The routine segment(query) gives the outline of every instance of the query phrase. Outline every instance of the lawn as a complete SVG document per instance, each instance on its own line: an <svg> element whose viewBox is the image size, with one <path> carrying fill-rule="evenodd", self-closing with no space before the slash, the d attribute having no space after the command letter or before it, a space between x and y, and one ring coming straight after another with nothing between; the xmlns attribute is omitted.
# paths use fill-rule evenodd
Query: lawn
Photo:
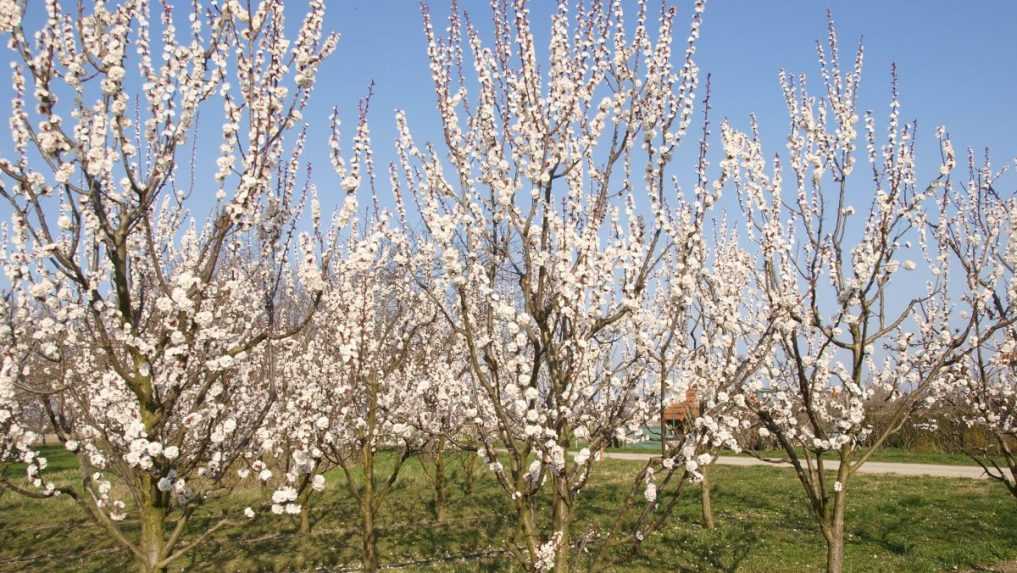
<svg viewBox="0 0 1017 573"><path fill-rule="evenodd" d="M848 571L923 571L968 570L1017 558L1017 513L1013 499L999 485L986 481L859 475L851 481L847 555ZM824 562L822 541L805 510L801 490L790 471L771 467L714 467L711 472L718 529L706 530L699 525L699 488L690 489L670 523L646 541L642 553L624 561L620 555L605 568L612 571L818 571ZM429 517L429 484L416 462L410 462L381 518L383 530L380 546L384 562L403 565L406 571L521 571L500 550L512 528L508 504L485 473L479 473L475 491L469 497L461 491L459 476L454 476L448 519L440 524ZM175 566L177 570L229 572L242 571L342 570L357 563L356 515L354 505L343 494L339 474L329 474L329 487L311 510L316 523L310 539L297 536L295 520L267 515L244 528L229 530ZM0 571L117 571L132 568L126 553L104 539L69 500L30 500L8 493L0 497ZM598 475L583 493L579 529L616 520L618 503L634 469L633 462L607 460L598 465ZM247 489L230 500L234 511L252 502L259 492ZM192 530L211 520L225 506L211 503ZM50 464L72 473L68 457L57 452L50 454Z"/></svg>

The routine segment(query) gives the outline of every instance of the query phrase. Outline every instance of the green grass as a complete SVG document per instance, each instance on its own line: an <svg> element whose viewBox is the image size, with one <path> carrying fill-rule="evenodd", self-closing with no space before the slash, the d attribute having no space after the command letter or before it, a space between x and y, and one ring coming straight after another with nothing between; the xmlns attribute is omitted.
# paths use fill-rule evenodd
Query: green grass
<svg viewBox="0 0 1017 573"><path fill-rule="evenodd" d="M1014 501L999 485L987 481L859 475L849 483L847 564L849 571L925 571L966 570L1017 558L1017 514ZM719 467L710 470L718 529L705 531L699 523L699 487L690 489L665 528L645 541L642 553L633 557L618 556L599 570L616 571L727 571L768 572L821 570L824 561L823 542L805 508L801 488L789 470L770 467ZM484 467L479 468L476 489L469 497L462 492L458 475L453 478L448 520L437 524L429 514L430 486L416 462L411 460L381 516L383 562L405 564L406 571L520 571L506 555L496 553L512 531L511 510ZM329 487L310 511L317 522L310 540L299 538L294 519L264 515L245 528L229 529L176 565L175 570L228 572L310 570L320 565L328 570L357 563L356 507L344 494L338 473L329 474ZM8 493L0 497L0 571L121 571L132 567L128 555L103 537L68 499L31 500ZM636 467L632 462L608 460L598 465L596 477L582 493L578 514L577 534L594 525L607 526L615 521L623 489ZM226 507L221 501L202 509L191 529L192 536ZM259 492L248 490L234 494L228 506L235 512L256 499ZM74 459L56 450L47 452L52 468ZM460 561L447 561L454 556L468 556Z"/></svg>
<svg viewBox="0 0 1017 573"><path fill-rule="evenodd" d="M67 450L62 446L51 445L40 447L38 451L41 457L46 458L47 462L47 466L46 473L57 473L76 469L78 465L76 456ZM10 464L9 474L14 475L20 475L24 470L24 464Z"/></svg>

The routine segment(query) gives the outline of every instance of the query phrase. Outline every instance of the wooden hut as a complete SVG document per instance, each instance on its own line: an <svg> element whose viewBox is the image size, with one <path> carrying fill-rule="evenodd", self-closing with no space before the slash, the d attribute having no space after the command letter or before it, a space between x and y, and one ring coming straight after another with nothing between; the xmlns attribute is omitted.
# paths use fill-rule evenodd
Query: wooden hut
<svg viewBox="0 0 1017 573"><path fill-rule="evenodd" d="M679 425L689 417L694 417L698 415L699 411L699 403L695 389L689 388L686 392L684 400L680 401L675 400L665 406L662 417L662 422L666 425L673 427Z"/></svg>

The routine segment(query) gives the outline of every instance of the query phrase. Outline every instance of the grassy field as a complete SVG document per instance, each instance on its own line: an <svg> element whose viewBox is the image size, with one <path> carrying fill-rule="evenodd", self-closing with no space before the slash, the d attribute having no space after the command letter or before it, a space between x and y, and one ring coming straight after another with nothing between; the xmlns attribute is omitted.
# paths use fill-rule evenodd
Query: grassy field
<svg viewBox="0 0 1017 573"><path fill-rule="evenodd" d="M1017 558L1017 513L1013 499L998 485L985 481L860 475L851 481L847 558L848 571L926 571L971 570ZM805 509L800 488L790 471L771 467L729 468L716 466L711 472L718 529L706 530L699 525L699 488L690 489L669 525L646 541L641 554L607 563L606 571L820 571L824 558L822 541ZM409 464L382 516L382 560L408 571L519 571L500 550L512 527L508 505L481 468L473 495L463 495L458 475L453 479L448 520L437 524L429 514L430 486L415 460ZM242 529L228 530L175 566L178 571L244 571L344 570L357 564L356 514L352 503L342 493L339 474L331 474L327 489L311 510L316 523L309 539L297 535L295 520L267 515ZM118 571L132 568L128 554L104 539L69 500L30 500L8 493L0 497L0 571ZM583 493L578 529L615 520L618 504L634 469L633 463L609 460L599 465L597 477ZM235 511L257 499L258 491L248 490L234 494L230 507ZM222 505L210 505L191 529L196 532L224 509ZM72 472L73 461L58 452L49 455L52 467Z"/></svg>

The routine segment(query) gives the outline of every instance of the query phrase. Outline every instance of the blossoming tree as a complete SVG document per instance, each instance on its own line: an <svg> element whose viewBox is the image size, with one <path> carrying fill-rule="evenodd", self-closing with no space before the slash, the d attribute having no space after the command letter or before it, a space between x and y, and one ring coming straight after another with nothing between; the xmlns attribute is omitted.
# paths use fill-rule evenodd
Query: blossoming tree
<svg viewBox="0 0 1017 573"><path fill-rule="evenodd" d="M275 512L305 513L309 492L325 487L323 470L340 468L345 489L358 505L364 569L375 572L380 566L377 544L379 511L406 463L428 439L412 422L420 406L415 388L433 377L430 370L443 345L434 343L439 334L433 327L440 318L414 279L430 257L418 255L409 237L391 223L392 214L379 209L367 116L369 97L362 102L349 165L342 158L337 121L334 115L330 145L333 167L347 196L332 225L336 231L324 242L336 258L322 281L321 307L309 326L302 345L291 355L286 370L287 395L266 434L273 442L291 441L292 471L286 473L286 484L277 493ZM364 219L355 218L357 204L355 191L362 185L369 188L375 209ZM394 460L379 459L381 450L389 450ZM405 219L405 209L398 200L400 218Z"/></svg>
<svg viewBox="0 0 1017 573"><path fill-rule="evenodd" d="M774 340L774 327L761 293L754 285L754 256L739 246L737 234L723 226L715 230L713 245L700 244L683 263L665 266L670 275L647 308L649 328L640 333L650 344L652 370L660 383L662 440L662 457L657 480L667 482L679 468L691 478L703 481L703 517L706 526L713 528L706 470L714 460L711 451L720 448L740 451L739 435L749 428L748 403L752 398L746 383L768 360ZM673 421L663 418L669 398L685 407L682 420ZM649 525L644 525L640 531L656 529L671 512L658 510ZM647 486L662 491L651 472L645 479ZM679 490L669 502L671 508L677 501Z"/></svg>
<svg viewBox="0 0 1017 573"><path fill-rule="evenodd" d="M424 441L417 459L424 474L433 487L432 511L436 520L441 523L446 519L451 474L457 470L450 462L458 462L463 493L471 495L478 463L477 448L474 436L484 431L478 429L477 391L470 383L469 368L462 356L462 348L446 321L438 321L429 328L429 348L418 351L432 364L425 375L411 382L411 390L416 406L408 411L407 421Z"/></svg>
<svg viewBox="0 0 1017 573"><path fill-rule="evenodd" d="M494 43L486 46L478 30L452 10L446 38L435 36L428 10L424 11L428 50L447 155L415 143L404 115L397 116L400 177L419 207L426 232L424 251L433 254L433 271L420 283L458 335L477 391L480 451L512 505L519 528L518 557L532 569L568 571L574 546L589 540L572 538L575 509L600 448L636 433L655 410L654 387L645 384L642 350L632 335L643 327L639 309L671 238L666 229L667 168L690 123L698 72L693 57L703 5L696 3L688 43L678 67L672 65L673 8L662 11L652 38L645 3L640 3L634 32L625 31L622 2L584 4L573 13L561 2L552 20L546 73L541 71L525 1L493 4ZM537 501L545 482L550 493L550 530L545 530ZM469 64L476 82L461 75ZM473 61L463 61L468 48ZM573 458L568 450L581 447Z"/></svg>
<svg viewBox="0 0 1017 573"><path fill-rule="evenodd" d="M953 273L959 277L962 286L953 297L961 299L956 304L973 322L970 352L963 364L963 371L942 381L938 389L962 415L962 423L955 428L978 427L986 430L993 440L992 447L980 449L965 447L967 454L982 466L988 476L1003 484L1017 498L1017 452L1014 447L1017 436L1017 302L1017 241L1014 234L1017 227L1017 197L1004 195L997 190L997 181L1006 169L994 170L987 158L983 164L976 163L973 152L969 152L967 181L955 188L948 178L938 202L940 208L934 231L950 257ZM952 146L941 129L944 150L952 157Z"/></svg>
<svg viewBox="0 0 1017 573"><path fill-rule="evenodd" d="M926 186L918 186L914 152L915 124L900 124L895 77L885 144L878 146L873 114L864 114L864 146L871 194L861 197L860 221L853 206L856 182L857 98L864 55L860 46L852 68L841 70L836 32L831 19L827 50L817 45L825 95L817 99L808 94L803 76L797 80L782 72L780 78L790 118L788 157L792 194L784 194L783 163L775 157L769 174L755 123L750 134L724 125L724 183L735 185L746 220L746 230L760 258L756 275L780 336L773 358L747 386L748 403L758 418L760 433L775 439L794 468L828 548L828 571L843 571L844 521L850 478L911 414L935 401L934 383L951 374L962 357L971 321L951 322L945 254L926 233L927 203L943 184L953 159L947 152L940 173ZM889 404L891 422L875 433L867 413L873 402ZM906 256L926 256L930 272L923 287L907 289L916 283L917 264Z"/></svg>
<svg viewBox="0 0 1017 573"><path fill-rule="evenodd" d="M650 461L635 477L633 490L619 515L622 521L632 511L631 536L616 536L612 543L601 543L600 552L616 544L638 544L668 521L688 481L699 481L703 489L702 504L704 523L712 528L712 514L706 470L714 458L710 451L723 447L739 451L738 434L748 429L745 381L767 361L773 342L774 329L761 293L754 285L755 261L751 253L740 247L738 234L714 211L725 186L708 178L709 128L709 78L703 103L703 132L700 140L695 185L688 197L681 193L675 180L675 198L662 223L671 242L654 274L651 295L645 298L640 310L640 328L632 333L646 364L646 379L655 387L656 407L661 438L661 457ZM683 408L681 420L669 419L664 415L672 404Z"/></svg>
<svg viewBox="0 0 1017 573"><path fill-rule="evenodd" d="M25 410L33 405L35 401L24 397L24 389L19 390L18 380L31 374L32 357L41 350L34 340L29 306L16 299L25 295L13 288L5 288L0 303L0 315L2 319L0 326L0 341L4 350L0 367L0 444L0 480L10 478L10 463L21 460L27 453L36 464L35 473L30 476L36 487L42 486L42 480L38 475L39 465L44 467L45 461L39 462L31 447L41 438L33 428L31 417ZM0 250L0 262L5 270L20 267L20 252L8 253L9 236L7 224L0 224L0 237L3 241L3 246Z"/></svg>
<svg viewBox="0 0 1017 573"><path fill-rule="evenodd" d="M31 496L72 496L90 518L132 554L143 571L160 570L219 529L244 517L229 515L188 541L184 533L197 506L229 488L227 473L243 455L258 455L251 440L276 394L261 367L272 362L272 343L299 331L311 315L320 293L322 267L313 241L305 239L299 265L289 263L304 198L299 181L304 132L299 127L319 63L335 48L337 37L322 35L323 2L312 1L293 41L287 39L282 2L194 4L182 30L172 5L135 0L66 13L58 2L45 2L46 17L37 31L27 31L16 10L1 21L17 64L12 67L13 98L10 119L14 155L0 160L1 191L14 220L3 264L12 288L5 310L11 322L0 384L5 424L19 424L8 405L15 391L31 397L50 419L49 430L77 455L81 469L80 483L60 487L43 478L44 463L25 432L4 433L4 454L13 447L28 466L28 485L5 474L4 485ZM217 166L205 170L195 155L199 113L223 119ZM306 305L280 309L275 303L283 290L305 291ZM137 537L120 520L136 515L141 529Z"/></svg>

